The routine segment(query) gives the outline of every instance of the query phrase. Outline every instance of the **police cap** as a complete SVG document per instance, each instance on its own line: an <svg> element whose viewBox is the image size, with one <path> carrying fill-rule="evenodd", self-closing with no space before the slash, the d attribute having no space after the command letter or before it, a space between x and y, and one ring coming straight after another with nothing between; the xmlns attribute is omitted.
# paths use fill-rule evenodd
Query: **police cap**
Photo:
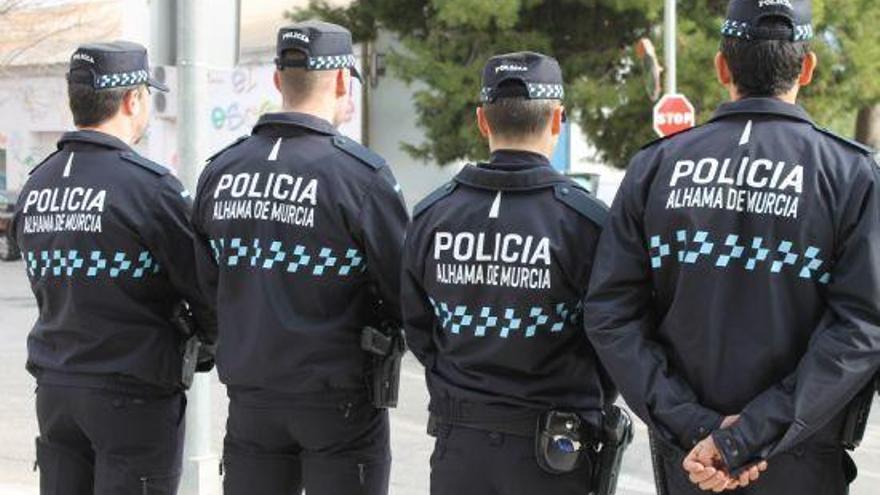
<svg viewBox="0 0 880 495"><path fill-rule="evenodd" d="M494 102L497 98L512 97L520 97L530 99L540 99L563 100L564 94L562 72L557 60L548 56L533 52L515 52L491 57L483 70L482 78L481 101L486 102Z"/></svg>
<svg viewBox="0 0 880 495"><path fill-rule="evenodd" d="M730 0L726 18L721 31L723 36L751 40L772 40L807 41L813 38L814 32L812 24L812 7L811 0ZM768 18L774 18L784 20L790 26L784 27L770 27L760 26L760 21Z"/></svg>
<svg viewBox="0 0 880 495"><path fill-rule="evenodd" d="M151 77L146 48L139 44L126 41L117 41L106 43L97 43L81 45L72 55L70 61L70 67L67 76L68 81L72 83L89 84L95 89L99 90L147 85L164 92L168 92L168 87Z"/></svg>
<svg viewBox="0 0 880 495"><path fill-rule="evenodd" d="M277 57L275 61L278 69L282 70L287 67L300 67L309 70L331 70L349 68L353 76L361 81L361 77L356 68L356 61L353 53L352 36L349 30L339 25L320 21L307 21L281 28L278 33L276 49ZM289 50L297 50L305 54L306 58L302 61L294 60L285 60L282 55Z"/></svg>

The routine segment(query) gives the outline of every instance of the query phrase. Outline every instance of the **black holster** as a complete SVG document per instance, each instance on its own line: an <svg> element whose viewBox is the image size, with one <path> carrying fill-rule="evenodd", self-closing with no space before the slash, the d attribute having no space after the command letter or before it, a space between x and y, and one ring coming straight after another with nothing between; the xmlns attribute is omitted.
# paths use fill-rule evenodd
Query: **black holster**
<svg viewBox="0 0 880 495"><path fill-rule="evenodd" d="M379 330L373 327L365 327L362 332L361 339L361 348L368 354L369 366L367 371L368 377L368 387L371 400L375 408L392 408L397 406L399 391L401 361L406 349L405 337L402 328L388 324L383 324Z"/></svg>
<svg viewBox="0 0 880 495"><path fill-rule="evenodd" d="M197 335L195 329L195 321L193 316L186 304L181 303L176 310L172 318L172 322L184 338L181 351L182 357L182 364L180 384L183 390L187 390L192 386L193 380L199 364L199 357L202 344Z"/></svg>
<svg viewBox="0 0 880 495"><path fill-rule="evenodd" d="M593 478L594 484L592 492L596 495L613 495L616 490L623 459L624 452L633 441L634 436L632 419L626 411L616 406L610 406L603 415L601 443L598 453L598 460Z"/></svg>
<svg viewBox="0 0 880 495"><path fill-rule="evenodd" d="M855 450L860 444L864 437L875 393L880 392L880 374L878 374L853 400L848 406L847 413L841 435L841 442L843 447L848 450Z"/></svg>

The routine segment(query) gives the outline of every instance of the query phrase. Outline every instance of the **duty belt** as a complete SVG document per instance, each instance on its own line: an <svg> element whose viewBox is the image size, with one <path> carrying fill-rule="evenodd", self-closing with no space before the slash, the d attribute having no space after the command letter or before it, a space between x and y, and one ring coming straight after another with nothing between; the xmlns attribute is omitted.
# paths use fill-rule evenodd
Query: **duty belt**
<svg viewBox="0 0 880 495"><path fill-rule="evenodd" d="M541 413L537 410L520 407L490 405L458 400L446 399L448 400L432 401L428 427L429 434L435 435L439 428L445 426L458 426L525 437L534 437L537 422Z"/></svg>

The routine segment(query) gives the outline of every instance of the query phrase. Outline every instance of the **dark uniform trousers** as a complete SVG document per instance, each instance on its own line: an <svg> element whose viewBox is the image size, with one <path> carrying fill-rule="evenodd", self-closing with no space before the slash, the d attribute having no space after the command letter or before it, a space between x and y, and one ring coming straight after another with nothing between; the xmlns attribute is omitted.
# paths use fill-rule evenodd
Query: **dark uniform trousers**
<svg viewBox="0 0 880 495"><path fill-rule="evenodd" d="M40 435L36 445L38 465L40 469L40 495L172 495L176 493L181 471L186 401L184 393L160 396L141 393L42 384L37 387L36 404Z"/></svg>
<svg viewBox="0 0 880 495"><path fill-rule="evenodd" d="M388 411L375 409L365 396L335 397L328 396L304 399L259 397L253 394L244 394L231 392L223 458L225 495L293 495L305 490L308 495L386 495L388 488L391 462Z"/></svg>
<svg viewBox="0 0 880 495"><path fill-rule="evenodd" d="M545 472L536 463L534 438L455 425L444 424L438 427L434 450L431 458L430 495L588 495L591 482L591 464L586 462L573 472L562 475L556 475Z"/></svg>

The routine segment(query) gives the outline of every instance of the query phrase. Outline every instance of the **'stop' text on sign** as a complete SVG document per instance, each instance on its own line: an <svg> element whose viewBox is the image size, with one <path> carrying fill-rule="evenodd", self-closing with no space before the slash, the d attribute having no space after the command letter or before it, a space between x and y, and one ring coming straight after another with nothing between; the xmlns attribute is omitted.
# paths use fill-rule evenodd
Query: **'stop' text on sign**
<svg viewBox="0 0 880 495"><path fill-rule="evenodd" d="M684 95L675 94L663 96L654 107L653 118L653 127L656 133L661 137L665 137L691 128L695 126L695 108Z"/></svg>

